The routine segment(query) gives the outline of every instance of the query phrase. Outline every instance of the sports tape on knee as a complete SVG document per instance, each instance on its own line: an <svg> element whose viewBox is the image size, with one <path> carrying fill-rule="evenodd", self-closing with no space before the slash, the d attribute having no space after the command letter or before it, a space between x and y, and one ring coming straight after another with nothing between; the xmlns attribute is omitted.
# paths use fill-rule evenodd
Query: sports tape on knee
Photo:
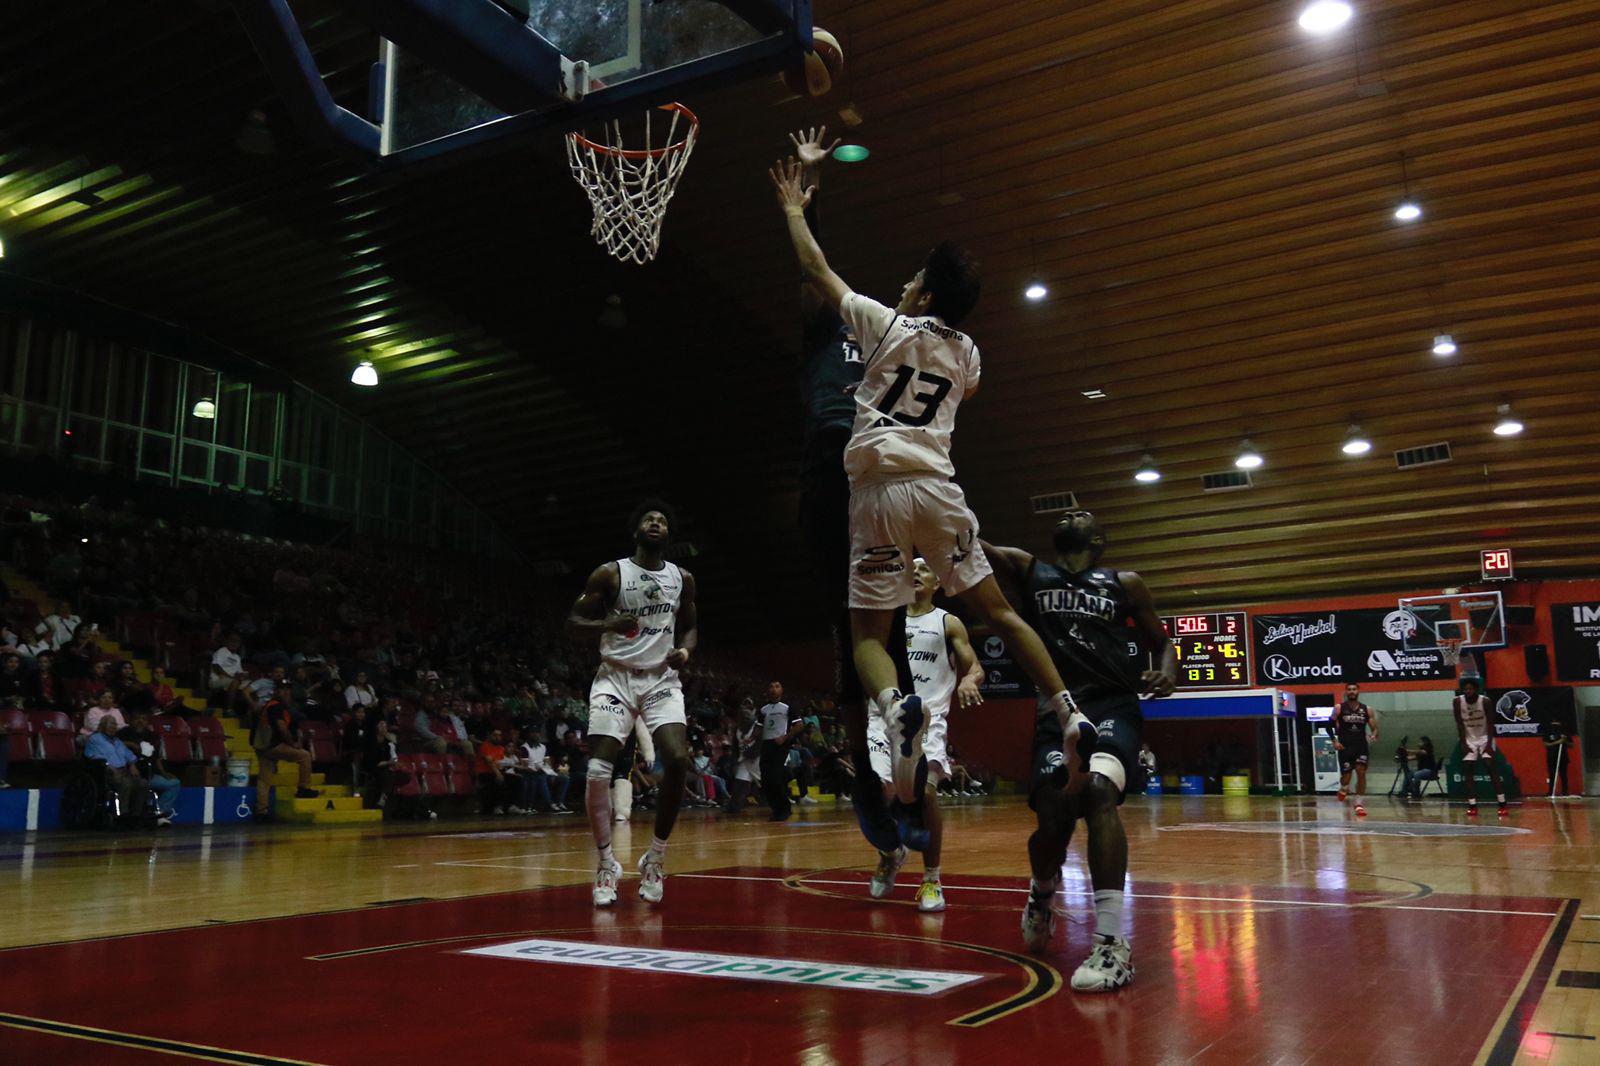
<svg viewBox="0 0 1600 1066"><path fill-rule="evenodd" d="M1126 773L1121 761L1115 756L1105 752L1096 752L1090 757L1089 770L1093 773L1098 773L1105 777L1115 785L1119 793L1125 792L1126 782Z"/></svg>
<svg viewBox="0 0 1600 1066"><path fill-rule="evenodd" d="M614 772L613 764L607 760L599 759L591 759L588 764L586 776L590 780L604 780L609 782Z"/></svg>

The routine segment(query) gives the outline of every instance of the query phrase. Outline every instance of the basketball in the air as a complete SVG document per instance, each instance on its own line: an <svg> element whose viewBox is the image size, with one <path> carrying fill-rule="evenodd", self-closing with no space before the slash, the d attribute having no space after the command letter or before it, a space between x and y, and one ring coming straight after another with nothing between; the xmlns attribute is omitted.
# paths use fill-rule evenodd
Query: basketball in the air
<svg viewBox="0 0 1600 1066"><path fill-rule="evenodd" d="M790 91L798 95L816 97L825 95L832 90L844 67L843 51L837 39L828 31L813 27L813 51L806 54L802 63L785 71L782 76L783 82Z"/></svg>

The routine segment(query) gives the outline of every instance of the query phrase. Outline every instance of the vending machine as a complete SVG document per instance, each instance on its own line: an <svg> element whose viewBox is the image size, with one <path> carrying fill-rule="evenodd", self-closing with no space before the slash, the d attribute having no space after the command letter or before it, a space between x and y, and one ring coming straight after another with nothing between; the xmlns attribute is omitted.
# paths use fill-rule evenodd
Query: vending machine
<svg viewBox="0 0 1600 1066"><path fill-rule="evenodd" d="M1335 710L1333 706L1308 706L1304 707L1305 717L1311 731L1310 738L1314 786L1316 793L1336 793L1339 787L1340 771L1338 756L1333 739L1325 730L1326 723L1330 721Z"/></svg>

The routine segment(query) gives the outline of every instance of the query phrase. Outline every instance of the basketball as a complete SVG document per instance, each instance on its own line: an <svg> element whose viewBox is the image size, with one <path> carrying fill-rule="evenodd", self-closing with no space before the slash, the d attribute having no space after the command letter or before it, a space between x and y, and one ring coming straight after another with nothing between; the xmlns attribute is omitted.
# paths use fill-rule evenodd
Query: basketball
<svg viewBox="0 0 1600 1066"><path fill-rule="evenodd" d="M829 32L820 28L813 28L813 51L806 54L801 65L786 70L782 75L783 82L795 95L817 97L825 95L833 89L835 81L843 71L844 63L843 51L837 39Z"/></svg>

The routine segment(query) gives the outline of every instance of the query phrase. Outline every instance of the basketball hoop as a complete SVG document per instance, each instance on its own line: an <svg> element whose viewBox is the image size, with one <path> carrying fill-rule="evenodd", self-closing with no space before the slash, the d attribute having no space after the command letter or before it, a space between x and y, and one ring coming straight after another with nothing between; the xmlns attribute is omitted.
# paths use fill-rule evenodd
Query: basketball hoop
<svg viewBox="0 0 1600 1066"><path fill-rule="evenodd" d="M699 121L692 111L680 103L669 103L654 109L670 113L671 119L662 147L653 147L650 110L645 113L643 148L630 148L624 146L620 123L614 120L606 125L599 143L576 131L566 134L567 154L573 175L589 198L593 211L592 235L601 246L618 259L643 264L653 259L659 248L661 228L668 204L696 143ZM680 121L686 126L679 137Z"/></svg>
<svg viewBox="0 0 1600 1066"><path fill-rule="evenodd" d="M1448 637L1438 637L1438 650L1444 665L1454 667L1459 665L1466 638Z"/></svg>

